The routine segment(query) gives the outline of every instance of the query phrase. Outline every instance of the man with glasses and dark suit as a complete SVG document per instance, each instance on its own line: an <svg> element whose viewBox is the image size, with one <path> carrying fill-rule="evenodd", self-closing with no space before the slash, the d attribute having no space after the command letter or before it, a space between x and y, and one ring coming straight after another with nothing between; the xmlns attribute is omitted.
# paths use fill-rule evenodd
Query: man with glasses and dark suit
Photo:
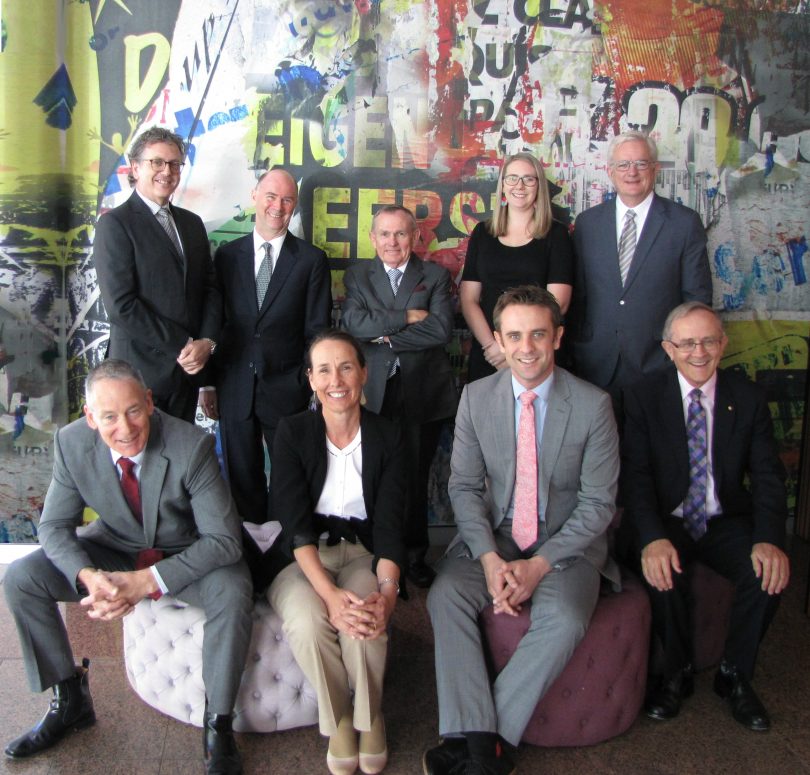
<svg viewBox="0 0 810 775"><path fill-rule="evenodd" d="M577 375L608 391L617 403L621 388L666 365L665 357L656 338L670 309L683 302L694 300L712 304L712 285L703 224L695 211L653 193L658 165L656 143L643 133L632 131L614 137L608 146L609 172L617 197L582 212L576 219L574 235L577 263L571 319Z"/></svg>
<svg viewBox="0 0 810 775"><path fill-rule="evenodd" d="M179 183L185 156L184 142L176 133L154 126L140 134L130 149L131 178L136 189L126 202L101 216L96 227L93 255L102 299L111 324L107 357L124 359L138 368L152 392L156 406L171 415L194 422L199 388L204 383L202 371L214 350L221 323L221 297L216 284L208 237L200 217L169 202Z"/></svg>
<svg viewBox="0 0 810 775"><path fill-rule="evenodd" d="M714 692L728 701L735 721L756 732L770 728L770 717L751 686L757 651L789 579L789 561L784 551L787 507L783 467L778 457L768 405L762 389L731 372L718 369L727 341L716 312L696 301L676 307L667 318L663 332L663 350L674 365L625 390L621 482L625 508L623 519L634 529L637 554L651 597L654 631L662 642L664 655L661 674L652 680L645 710L648 716L659 721L674 718L693 689L690 632L690 575L695 559L707 564L734 584L735 594L723 658L714 680Z"/></svg>

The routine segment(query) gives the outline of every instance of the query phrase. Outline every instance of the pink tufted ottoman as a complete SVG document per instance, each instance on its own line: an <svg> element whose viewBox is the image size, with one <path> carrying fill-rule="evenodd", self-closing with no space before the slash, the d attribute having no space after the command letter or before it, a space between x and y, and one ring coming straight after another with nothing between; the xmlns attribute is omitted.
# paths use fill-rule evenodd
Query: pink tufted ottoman
<svg viewBox="0 0 810 775"><path fill-rule="evenodd" d="M647 595L642 583L632 577L623 579L623 589L620 593L608 592L600 597L587 632L565 669L539 703L523 736L524 742L547 747L592 745L621 734L630 727L642 706L645 690L650 638L650 608ZM480 621L495 672L500 671L514 652L529 626L529 613L525 607L518 617L496 616L490 606L481 615Z"/></svg>
<svg viewBox="0 0 810 775"><path fill-rule="evenodd" d="M205 619L203 610L186 604L167 594L156 601L147 599L140 602L132 613L124 618L124 646L127 675L133 690L148 704L175 719L201 727L205 700L202 678L202 641ZM294 659L281 628L281 620L264 600L255 604L252 638L234 713L234 730L241 732L269 732L318 723L317 698Z"/></svg>

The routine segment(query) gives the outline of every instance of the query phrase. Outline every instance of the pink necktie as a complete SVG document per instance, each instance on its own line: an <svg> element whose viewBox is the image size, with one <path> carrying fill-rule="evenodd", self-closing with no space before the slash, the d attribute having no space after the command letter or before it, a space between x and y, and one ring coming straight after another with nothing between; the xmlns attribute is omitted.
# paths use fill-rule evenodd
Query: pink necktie
<svg viewBox="0 0 810 775"><path fill-rule="evenodd" d="M538 534L537 491L538 484L535 416L533 402L537 395L532 391L525 391L519 396L522 406L518 424L514 507L512 527L512 537L520 549L524 550L536 542Z"/></svg>

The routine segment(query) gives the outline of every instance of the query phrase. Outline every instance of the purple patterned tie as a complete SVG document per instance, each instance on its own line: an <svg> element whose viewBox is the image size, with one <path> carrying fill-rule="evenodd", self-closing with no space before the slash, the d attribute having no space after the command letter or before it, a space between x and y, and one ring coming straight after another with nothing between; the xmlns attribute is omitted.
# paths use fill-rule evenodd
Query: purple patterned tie
<svg viewBox="0 0 810 775"><path fill-rule="evenodd" d="M706 501L708 470L707 427L705 410L701 403L702 392L696 388L689 393L690 402L687 419L687 431L690 485L683 503L683 513L684 527L696 542L706 533Z"/></svg>

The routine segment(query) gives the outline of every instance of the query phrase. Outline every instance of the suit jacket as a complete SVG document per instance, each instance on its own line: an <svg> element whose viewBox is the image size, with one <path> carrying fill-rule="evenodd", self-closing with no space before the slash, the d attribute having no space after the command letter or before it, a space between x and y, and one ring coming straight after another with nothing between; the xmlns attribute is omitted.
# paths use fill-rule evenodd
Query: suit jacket
<svg viewBox="0 0 810 775"><path fill-rule="evenodd" d="M312 543L317 545L318 537L313 531L313 515L324 486L327 470L326 428L321 412L306 411L291 417L283 418L279 424L274 443L273 465L271 469L274 512L279 515L283 529L283 547L291 558L293 548ZM375 565L378 558L390 559L404 569L406 556L403 539L403 525L405 502L405 463L399 427L386 419L363 409L361 413L363 497L367 514L367 528L359 533L363 543L375 556Z"/></svg>
<svg viewBox="0 0 810 775"><path fill-rule="evenodd" d="M783 469L774 440L771 417L764 393L758 386L731 372L718 370L711 456L716 489L723 515L751 520L753 527L753 543L768 542L780 547L784 545L787 508ZM689 488L688 444L681 395L676 370L672 367L624 390L625 423L622 446L622 489L626 516L637 532L641 549L653 540L666 537L662 521L681 504Z"/></svg>
<svg viewBox="0 0 810 775"><path fill-rule="evenodd" d="M208 237L201 219L194 213L172 205L170 209L179 233L185 256L181 257L155 216L137 193L133 193L126 202L103 215L96 226L94 242L94 258L102 299L110 321L108 357L124 359L140 370L148 386L160 397L198 387L205 380L203 375L188 376L177 363L176 358L189 339L210 338L216 341L221 323L221 297L215 281Z"/></svg>
<svg viewBox="0 0 810 775"><path fill-rule="evenodd" d="M81 537L125 553L135 554L145 548L158 548L168 555L155 565L170 593L175 593L214 569L234 563L241 557L240 522L226 483L221 476L214 448L215 438L188 423L156 410L150 420L150 431L140 473L143 525L138 523L125 500L109 448L83 417L58 430L55 437L53 477L48 490L39 527L39 539L45 554L71 583L75 584L78 571L93 564L77 539L77 532L86 506L97 512L100 518L79 530Z"/></svg>
<svg viewBox="0 0 810 775"><path fill-rule="evenodd" d="M607 394L556 366L544 423L538 466L538 492L549 536L536 552L552 566L582 557L614 583L621 581L618 568L608 555L606 531L614 515L619 463L618 437L611 401ZM457 415L448 489L461 539L468 546L473 558L497 549L493 534L506 516L513 498L516 468L515 402L510 369L504 369L491 376L473 382L464 387Z"/></svg>
<svg viewBox="0 0 810 775"><path fill-rule="evenodd" d="M624 286L619 272L616 227L616 199L611 200L583 212L576 218L574 236L577 264L572 315L574 350L578 375L601 387L607 386L621 357L620 387L667 365L666 355L660 346L663 324L670 311L683 302L691 300L712 304L712 283L706 248L706 233L696 212L668 199L654 195Z"/></svg>
<svg viewBox="0 0 810 775"><path fill-rule="evenodd" d="M379 412L382 406L389 371L395 358L399 358L406 417L409 422L423 423L452 417L457 405L457 393L451 364L445 348L451 337L453 321L450 293L450 276L446 269L432 262L423 261L412 253L395 297L384 265L379 258L361 261L349 267L344 276L346 296L342 309L342 323L345 329L361 342L368 366L368 380L364 389L369 410ZM422 322L406 325L407 309L423 309L430 313ZM370 341L383 336L388 336L391 344L374 344Z"/></svg>
<svg viewBox="0 0 810 775"><path fill-rule="evenodd" d="M269 410L279 417L299 412L306 406L309 390L303 367L305 351L316 333L330 325L332 308L330 271L325 253L288 232L275 263L270 283L261 308L257 307L252 233L218 248L214 262L224 301L224 322L214 359L219 407L222 415L243 420L251 415L253 407L254 373L274 398Z"/></svg>

